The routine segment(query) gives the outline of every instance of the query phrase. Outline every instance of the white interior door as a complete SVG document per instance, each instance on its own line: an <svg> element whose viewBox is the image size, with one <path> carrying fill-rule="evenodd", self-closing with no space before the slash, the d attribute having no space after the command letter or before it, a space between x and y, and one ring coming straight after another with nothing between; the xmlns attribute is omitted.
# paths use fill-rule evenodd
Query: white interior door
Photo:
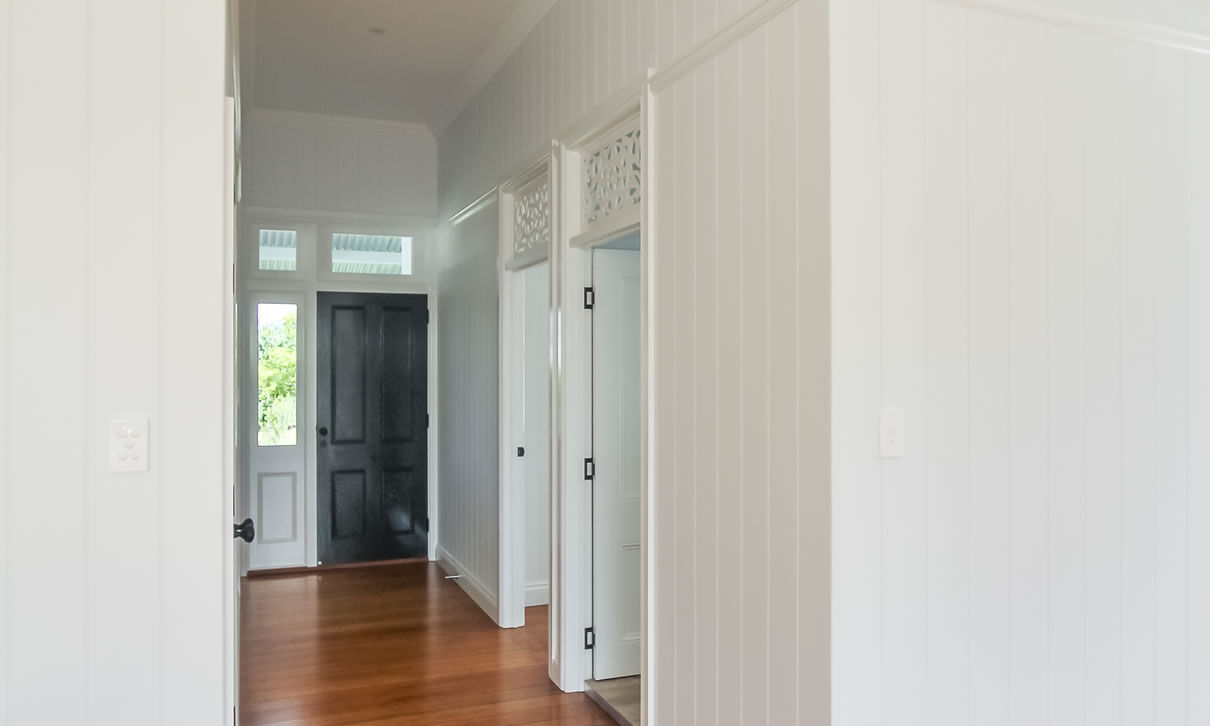
<svg viewBox="0 0 1210 726"><path fill-rule="evenodd" d="M640 453L640 407L641 321L640 252L627 250L597 249L593 254L593 624L596 638L593 653L593 678L599 680L634 675L640 671L641 604L640 495L641 476Z"/></svg>
<svg viewBox="0 0 1210 726"><path fill-rule="evenodd" d="M524 447L524 456L517 458L517 481L522 483L526 503L525 584L525 605L529 607L549 604L550 550L550 411L549 264L543 261L514 274L519 276L517 308L521 317L521 362L518 379L522 388L515 400L520 401L519 445Z"/></svg>

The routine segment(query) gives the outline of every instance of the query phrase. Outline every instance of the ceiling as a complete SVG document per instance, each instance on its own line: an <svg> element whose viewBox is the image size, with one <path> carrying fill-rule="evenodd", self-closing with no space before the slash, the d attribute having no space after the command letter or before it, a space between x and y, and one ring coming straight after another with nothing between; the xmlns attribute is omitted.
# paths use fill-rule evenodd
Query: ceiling
<svg viewBox="0 0 1210 726"><path fill-rule="evenodd" d="M541 0L246 0L241 24L244 103L247 107L425 124L437 135L488 79L552 3Z"/></svg>

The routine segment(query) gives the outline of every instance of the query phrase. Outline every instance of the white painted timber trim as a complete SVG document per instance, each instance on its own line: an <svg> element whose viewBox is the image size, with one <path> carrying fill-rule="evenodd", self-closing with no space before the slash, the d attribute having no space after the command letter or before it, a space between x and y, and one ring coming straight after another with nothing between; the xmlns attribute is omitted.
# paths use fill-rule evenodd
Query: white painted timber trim
<svg viewBox="0 0 1210 726"><path fill-rule="evenodd" d="M248 120L255 122L270 122L295 126L330 129L335 128L353 130L394 133L435 138L428 125L421 123L413 123L291 111L285 111L261 108L251 108L248 114Z"/></svg>
<svg viewBox="0 0 1210 726"><path fill-rule="evenodd" d="M651 77L649 84L652 92L658 92L683 77L714 57L732 46L748 35L764 26L769 20L795 4L799 0L767 0L748 11L734 22L700 44L676 62Z"/></svg>
<svg viewBox="0 0 1210 726"><path fill-rule="evenodd" d="M485 86L524 41L547 13L555 4L556 0L525 0L502 26L479 58L457 85L451 95L428 124L435 136L440 136L457 117L466 106Z"/></svg>
<svg viewBox="0 0 1210 726"><path fill-rule="evenodd" d="M548 582L526 584L525 593L525 607L531 607L549 604L550 590Z"/></svg>
<svg viewBox="0 0 1210 726"><path fill-rule="evenodd" d="M580 249L591 249L608 243L637 231L641 228L641 207L632 209L606 217L599 223L588 230L571 238L569 243L572 247Z"/></svg>
<svg viewBox="0 0 1210 726"><path fill-rule="evenodd" d="M499 185L490 190L458 212L452 215L449 219L450 225L457 225L479 212L488 205L498 202L499 192Z"/></svg>
<svg viewBox="0 0 1210 726"><path fill-rule="evenodd" d="M475 603L498 625L498 600L488 589L484 584L473 575L454 557L443 547L438 546L437 561L439 565L447 574L457 576L453 581L458 584Z"/></svg>
<svg viewBox="0 0 1210 726"><path fill-rule="evenodd" d="M251 206L242 206L241 211L245 219L271 219L304 222L353 223L364 226L380 226L420 231L432 231L437 225L438 217L414 215L395 215L376 213L328 211L299 208L286 208Z"/></svg>
<svg viewBox="0 0 1210 726"><path fill-rule="evenodd" d="M1036 3L1017 0L932 0L935 2L957 6L1100 35L1210 55L1210 36L1147 23L1092 16Z"/></svg>
<svg viewBox="0 0 1210 726"><path fill-rule="evenodd" d="M639 116L641 99L646 85L646 81L639 81L626 86L583 116L557 136L557 143L570 150L580 151L592 141L604 136L609 132L619 129Z"/></svg>

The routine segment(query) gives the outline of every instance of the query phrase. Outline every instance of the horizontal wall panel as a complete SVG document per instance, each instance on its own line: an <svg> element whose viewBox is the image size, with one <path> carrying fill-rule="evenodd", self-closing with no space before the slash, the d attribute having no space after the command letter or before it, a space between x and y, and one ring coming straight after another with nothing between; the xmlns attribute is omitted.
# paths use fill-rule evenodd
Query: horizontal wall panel
<svg viewBox="0 0 1210 726"><path fill-rule="evenodd" d="M313 115L253 111L246 116L243 147L246 151L242 179L243 203L252 207L405 216L435 217L437 210L437 144L428 132L403 125Z"/></svg>

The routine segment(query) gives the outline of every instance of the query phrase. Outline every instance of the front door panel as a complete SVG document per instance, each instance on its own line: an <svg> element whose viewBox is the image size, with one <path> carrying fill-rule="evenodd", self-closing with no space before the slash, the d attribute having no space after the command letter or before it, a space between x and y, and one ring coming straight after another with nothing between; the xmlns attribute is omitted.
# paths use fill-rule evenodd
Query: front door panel
<svg viewBox="0 0 1210 726"><path fill-rule="evenodd" d="M426 556L427 552L427 301L426 296L340 293L318 293L318 397L317 455L319 482L318 525L320 563L332 564Z"/></svg>

